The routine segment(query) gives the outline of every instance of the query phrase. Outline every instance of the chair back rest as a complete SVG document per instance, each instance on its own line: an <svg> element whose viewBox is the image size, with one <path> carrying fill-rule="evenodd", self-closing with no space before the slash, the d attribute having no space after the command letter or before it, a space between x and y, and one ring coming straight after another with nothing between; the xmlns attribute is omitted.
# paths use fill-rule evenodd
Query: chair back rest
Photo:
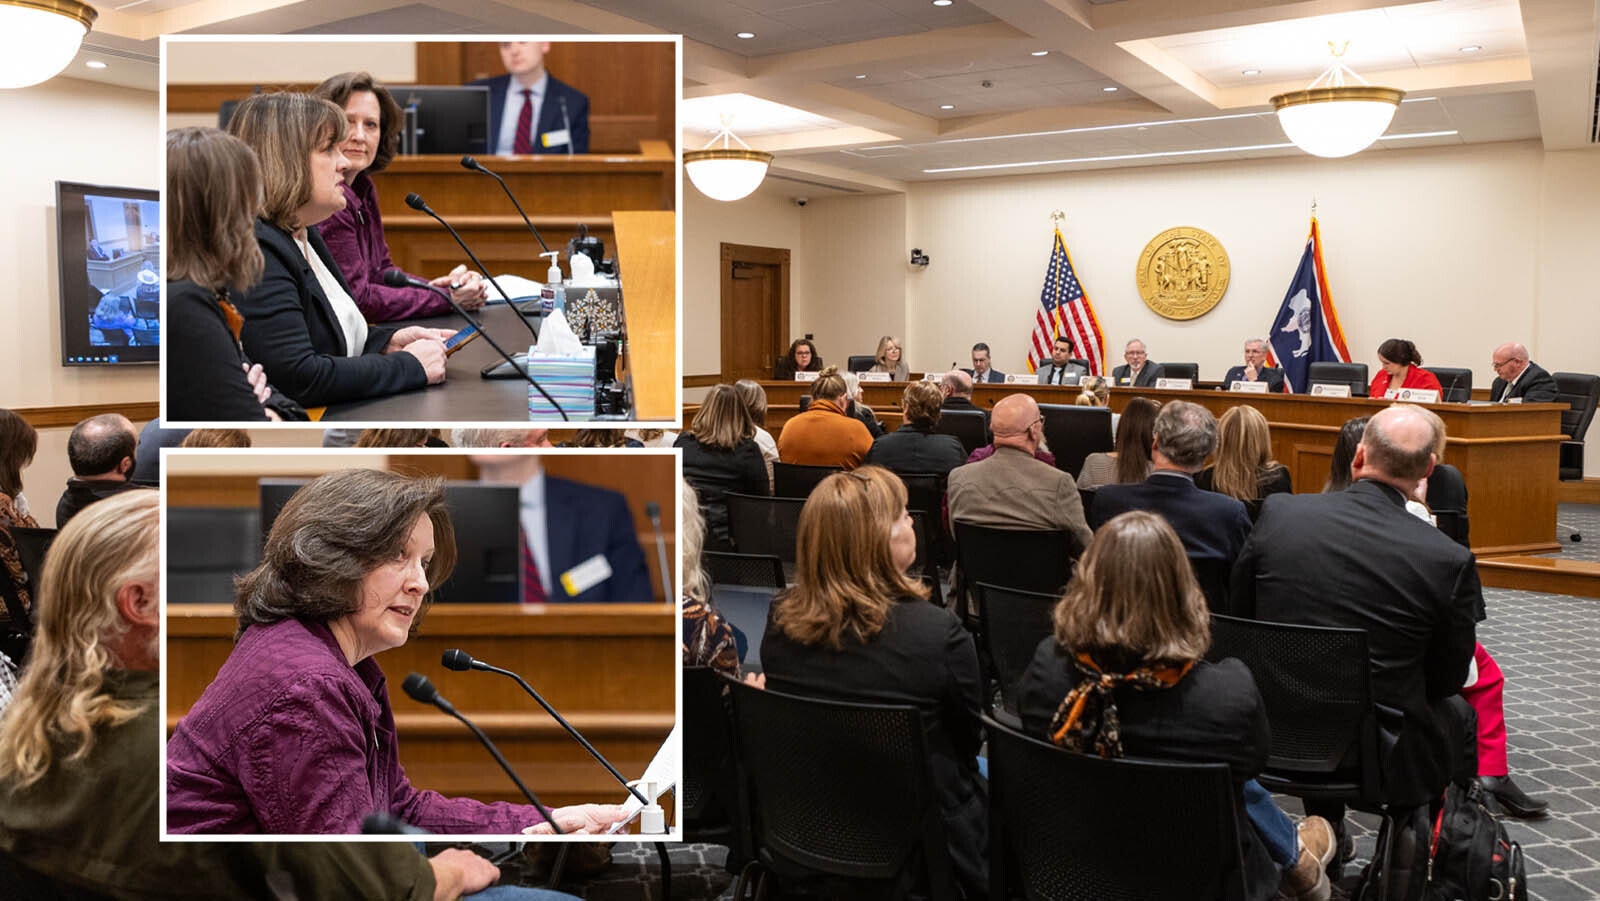
<svg viewBox="0 0 1600 901"><path fill-rule="evenodd" d="M701 558L701 565L711 583L717 585L737 585L780 589L786 586L781 559L774 555L705 551Z"/></svg>
<svg viewBox="0 0 1600 901"><path fill-rule="evenodd" d="M1175 363L1167 362L1161 364L1165 378L1182 379L1189 379L1192 383L1198 381L1198 364L1193 362L1179 362Z"/></svg>
<svg viewBox="0 0 1600 901"><path fill-rule="evenodd" d="M993 676L1001 691L1002 707L1014 715L1018 709L1016 687L1031 662L1041 641L1053 633L1053 612L1060 595L1026 591L980 582L973 585L979 607L980 637L994 668Z"/></svg>
<svg viewBox="0 0 1600 901"><path fill-rule="evenodd" d="M170 507L167 512L168 563L165 590L170 602L230 602L234 596L233 577L249 572L260 562L262 543L259 508L222 508Z"/></svg>
<svg viewBox="0 0 1600 901"><path fill-rule="evenodd" d="M1231 565L1230 561L1218 558L1198 558L1190 557L1189 562L1195 577L1206 599L1208 607L1213 613L1227 613L1229 600Z"/></svg>
<svg viewBox="0 0 1600 901"><path fill-rule="evenodd" d="M1054 456L1057 468L1077 477L1087 456L1092 453L1113 451L1114 447L1114 434L1111 426L1112 412L1107 408L1057 404L1040 404L1045 440Z"/></svg>
<svg viewBox="0 0 1600 901"><path fill-rule="evenodd" d="M1352 750L1366 748L1372 722L1371 673L1365 629L1332 628L1265 622L1213 614L1211 660L1235 657L1249 667L1264 704L1272 734L1269 769L1326 775L1339 770Z"/></svg>
<svg viewBox="0 0 1600 901"><path fill-rule="evenodd" d="M56 529L13 526L8 529L16 545L21 567L27 577L30 593L37 594L47 552L58 533Z"/></svg>
<svg viewBox="0 0 1600 901"><path fill-rule="evenodd" d="M796 543L799 514L806 501L795 498L773 498L728 492L726 496L729 514L730 537L738 553L775 556L785 563L794 563L796 556Z"/></svg>
<svg viewBox="0 0 1600 901"><path fill-rule="evenodd" d="M843 467L788 463L775 460L772 464L774 484L774 496L786 498L806 498L821 480L837 472L843 471Z"/></svg>
<svg viewBox="0 0 1600 901"><path fill-rule="evenodd" d="M1311 362L1309 370L1308 385L1321 384L1350 385L1352 396L1367 396L1369 382L1367 365L1363 363L1326 362Z"/></svg>
<svg viewBox="0 0 1600 901"><path fill-rule="evenodd" d="M857 373L868 372L876 363L876 356L870 355L850 355L847 359L847 371Z"/></svg>
<svg viewBox="0 0 1600 901"><path fill-rule="evenodd" d="M936 433L954 436L960 441L968 455L989 443L987 418L981 410L947 410L942 411L938 422L933 429Z"/></svg>
<svg viewBox="0 0 1600 901"><path fill-rule="evenodd" d="M1432 374L1439 380L1441 387L1441 402L1464 403L1470 401L1473 381L1472 370L1467 368L1435 367L1421 367Z"/></svg>
<svg viewBox="0 0 1600 901"><path fill-rule="evenodd" d="M1600 376L1581 373L1557 372L1552 374L1558 386L1558 402L1569 404L1569 410L1561 413L1561 428L1571 441L1583 441L1587 430L1595 415L1597 404L1600 400Z"/></svg>
<svg viewBox="0 0 1600 901"><path fill-rule="evenodd" d="M710 819L725 823L732 813L735 782L731 777L734 756L731 715L724 692L725 681L711 668L684 666L683 671L683 814L692 827L698 821Z"/></svg>
<svg viewBox="0 0 1600 901"><path fill-rule="evenodd" d="M1140 899L1219 899L1246 897L1238 830L1235 787L1226 763L1182 763L1129 758L1107 759L1073 752L1027 736L985 717L989 739L991 806L991 872L1002 880L998 897L1047 898L1063 901L1136 901ZM1013 861L1019 885L1002 884Z"/></svg>
<svg viewBox="0 0 1600 901"><path fill-rule="evenodd" d="M1035 531L992 528L959 521L953 523L957 549L958 564L968 583L986 582L992 585L1059 596L1071 577L1074 558L1069 555L1070 535L1063 531Z"/></svg>
<svg viewBox="0 0 1600 901"><path fill-rule="evenodd" d="M942 818L936 798L920 715L915 707L861 704L804 698L729 681L733 705L738 761L749 786L755 846L764 861L771 855L817 872L848 878L885 879L898 876L921 846L922 855L944 861L944 884L951 884Z"/></svg>
<svg viewBox="0 0 1600 901"><path fill-rule="evenodd" d="M914 514L921 512L927 515L927 537L931 543L929 552L936 563L947 568L953 560L953 541L944 524L944 501L946 489L946 480L944 476L936 473L897 473L905 485L908 495L907 509Z"/></svg>

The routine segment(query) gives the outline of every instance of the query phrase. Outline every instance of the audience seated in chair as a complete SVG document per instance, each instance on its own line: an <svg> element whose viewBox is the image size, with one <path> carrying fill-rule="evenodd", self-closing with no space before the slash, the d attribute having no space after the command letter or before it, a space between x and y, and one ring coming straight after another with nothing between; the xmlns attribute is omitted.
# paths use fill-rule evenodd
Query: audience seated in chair
<svg viewBox="0 0 1600 901"><path fill-rule="evenodd" d="M1160 403L1141 397L1129 398L1116 427L1115 449L1110 452L1091 453L1086 457L1078 477L1078 486L1082 489L1096 489L1105 484L1142 482L1149 475L1152 462L1151 452L1154 422L1160 408Z"/></svg>
<svg viewBox="0 0 1600 901"><path fill-rule="evenodd" d="M895 431L876 438L864 462L883 466L900 475L911 473L931 473L943 477L966 460L967 454L957 438L934 431L942 414L943 396L939 388L927 382L908 383L902 395L903 424Z"/></svg>
<svg viewBox="0 0 1600 901"><path fill-rule="evenodd" d="M788 421L779 435L778 449L781 461L810 465L837 466L850 470L859 465L871 448L872 436L866 426L848 412L849 401L846 381L835 368L829 367L822 370L812 387L813 401L806 410Z"/></svg>
<svg viewBox="0 0 1600 901"><path fill-rule="evenodd" d="M1289 469L1271 458L1271 437L1266 417L1252 406L1239 405L1230 408L1220 417L1213 464L1195 474L1195 484L1200 488L1234 498L1244 503L1252 521L1258 517L1263 499L1270 494L1293 492Z"/></svg>
<svg viewBox="0 0 1600 901"><path fill-rule="evenodd" d="M767 468L755 439L755 428L746 406L732 386L718 385L710 390L689 428L678 436L674 446L682 449L683 476L698 494L711 546L717 548L731 547L726 497L728 491L754 495L770 494L770 482Z"/></svg>

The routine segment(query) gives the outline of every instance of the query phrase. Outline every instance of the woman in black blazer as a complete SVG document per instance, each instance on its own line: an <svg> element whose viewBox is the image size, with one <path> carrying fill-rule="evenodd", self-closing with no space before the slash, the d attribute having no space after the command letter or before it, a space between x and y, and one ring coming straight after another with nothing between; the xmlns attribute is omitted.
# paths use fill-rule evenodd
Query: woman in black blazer
<svg viewBox="0 0 1600 901"><path fill-rule="evenodd" d="M343 111L330 102L304 93L253 94L238 106L228 130L251 146L262 162L265 203L254 230L264 258L264 276L238 302L244 321L242 340L246 352L263 365L271 382L306 406L330 404L396 393L442 382L446 374L443 341L453 332L413 326L397 330L368 326L314 225L344 207L343 175L349 164L338 148L347 127Z"/></svg>

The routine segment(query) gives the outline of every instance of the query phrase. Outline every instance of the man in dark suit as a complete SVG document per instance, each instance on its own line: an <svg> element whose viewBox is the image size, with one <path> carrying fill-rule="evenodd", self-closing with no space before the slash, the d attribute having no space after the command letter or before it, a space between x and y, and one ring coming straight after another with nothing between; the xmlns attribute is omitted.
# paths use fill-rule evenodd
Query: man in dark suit
<svg viewBox="0 0 1600 901"><path fill-rule="evenodd" d="M1005 383L1006 374L993 369L991 365L990 348L985 342L979 342L972 347L972 359L973 367L971 372L974 382Z"/></svg>
<svg viewBox="0 0 1600 901"><path fill-rule="evenodd" d="M56 528L62 528L84 508L94 503L139 486L130 480L136 457L138 434L130 420L119 414L101 414L79 422L70 433L68 443L68 461L74 473L56 507Z"/></svg>
<svg viewBox="0 0 1600 901"><path fill-rule="evenodd" d="M1247 382L1266 381L1268 393L1283 393L1284 375L1282 368L1266 367L1267 348L1264 340L1257 338L1246 340L1244 347L1245 364L1234 366L1228 370L1223 381L1224 388L1229 390L1235 381L1243 381Z"/></svg>
<svg viewBox="0 0 1600 901"><path fill-rule="evenodd" d="M1042 385L1053 384L1057 385L1074 383L1072 379L1079 379L1088 374L1087 368L1082 362L1070 358L1075 346L1070 336L1060 335L1054 339L1051 359L1039 368L1037 383Z"/></svg>
<svg viewBox="0 0 1600 901"><path fill-rule="evenodd" d="M1554 379L1545 369L1530 361L1527 348L1521 343L1509 342L1496 348L1492 356L1492 367L1497 375L1492 383L1490 396L1493 403L1521 403L1556 402L1558 398L1558 387Z"/></svg>
<svg viewBox="0 0 1600 901"><path fill-rule="evenodd" d="M1403 717L1381 718L1380 728L1395 740L1383 763L1383 791L1390 804L1413 807L1437 799L1450 777L1472 771L1462 757L1463 738L1473 734L1470 709L1459 697L1475 649L1475 621L1484 601L1472 553L1405 509L1405 500L1433 469L1437 427L1421 407L1400 404L1381 411L1370 420L1351 465L1355 485L1334 494L1270 495L1233 572L1231 613L1260 620L1367 630L1374 702L1401 712ZM1307 802L1306 810L1342 824L1343 805Z"/></svg>
<svg viewBox="0 0 1600 901"><path fill-rule="evenodd" d="M1141 483L1101 485L1091 506L1091 525L1096 528L1123 512L1142 509L1161 514L1175 530L1191 560L1215 560L1230 567L1250 534L1251 524L1245 505L1233 498L1200 489L1194 483L1193 474L1201 469L1216 443L1216 420L1208 410L1196 404L1179 401L1164 404L1154 423L1153 464L1150 476Z"/></svg>
<svg viewBox="0 0 1600 901"><path fill-rule="evenodd" d="M1114 368L1112 374L1112 384L1116 386L1153 387L1157 379L1164 377L1164 368L1159 364L1149 363L1145 344L1139 339L1134 339L1127 342L1124 355L1125 364Z"/></svg>
<svg viewBox="0 0 1600 901"><path fill-rule="evenodd" d="M482 454L472 457L484 482L520 485L520 517L523 529L523 598L525 602L648 603L654 600L648 569L626 498L618 492L545 475L540 457L531 455ZM526 431L531 442L544 438L535 431ZM519 446L496 439L492 446Z"/></svg>
<svg viewBox="0 0 1600 901"><path fill-rule="evenodd" d="M550 48L549 42L500 42L500 54L508 74L470 82L474 85L487 86L490 91L489 150L496 155L589 153L589 101L586 95L550 75L545 68L544 59Z"/></svg>

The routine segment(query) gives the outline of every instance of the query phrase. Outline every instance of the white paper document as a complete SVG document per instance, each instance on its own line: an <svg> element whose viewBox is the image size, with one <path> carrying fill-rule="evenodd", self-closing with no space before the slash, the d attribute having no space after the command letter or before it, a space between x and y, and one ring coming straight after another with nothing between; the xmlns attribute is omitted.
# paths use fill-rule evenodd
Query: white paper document
<svg viewBox="0 0 1600 901"><path fill-rule="evenodd" d="M677 785L682 770L679 749L679 726L675 724L665 741L640 778L640 783L650 783L650 794L646 795L654 804L663 793ZM619 833L639 815L643 805L630 793L622 804L628 816L610 828L609 834Z"/></svg>

